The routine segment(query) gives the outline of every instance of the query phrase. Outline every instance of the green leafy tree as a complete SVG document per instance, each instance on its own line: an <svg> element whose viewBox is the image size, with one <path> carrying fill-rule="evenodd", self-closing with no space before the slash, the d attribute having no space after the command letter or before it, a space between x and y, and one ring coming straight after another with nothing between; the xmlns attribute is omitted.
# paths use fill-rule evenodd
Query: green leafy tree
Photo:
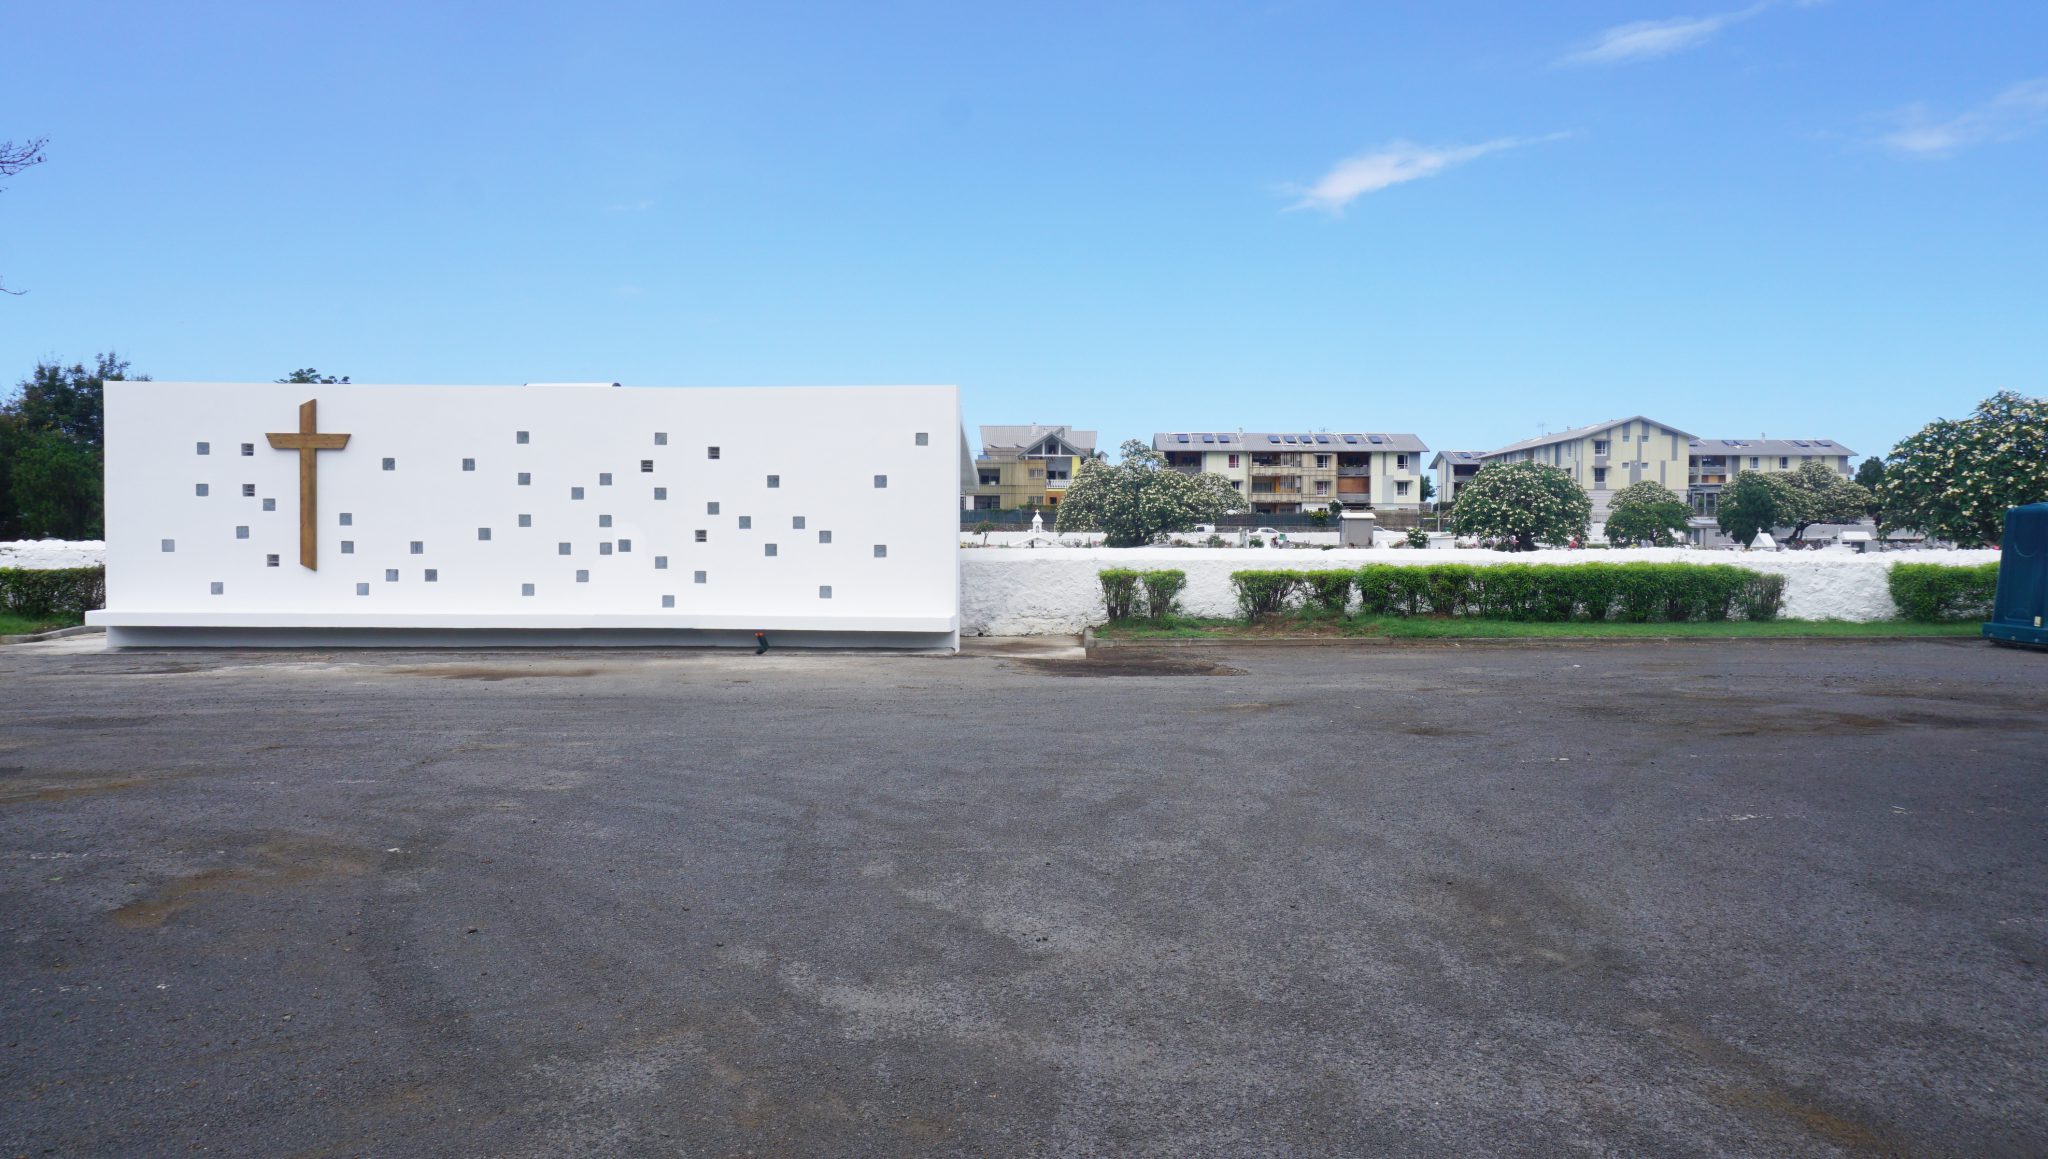
<svg viewBox="0 0 2048 1159"><path fill-rule="evenodd" d="M317 385L338 384L347 384L351 381L347 376L337 377L330 375L323 375L314 368L301 368L293 371L286 377L273 381L283 384L313 384Z"/></svg>
<svg viewBox="0 0 2048 1159"><path fill-rule="evenodd" d="M1765 476L1780 493L1780 524L1792 528L1792 538L1802 538L1807 528L1816 523L1853 523L1865 517L1874 499L1869 491L1823 463L1808 461L1789 474L1772 474Z"/></svg>
<svg viewBox="0 0 2048 1159"><path fill-rule="evenodd" d="M1770 476L1760 472L1740 471L1720 493L1717 508L1717 519L1721 531L1748 547L1758 535L1784 523L1782 508L1782 487L1773 484Z"/></svg>
<svg viewBox="0 0 2048 1159"><path fill-rule="evenodd" d="M986 547L987 536L998 529L994 522L985 519L978 522L973 529L972 534L979 534L982 538L982 545Z"/></svg>
<svg viewBox="0 0 2048 1159"><path fill-rule="evenodd" d="M2004 514L2009 507L2048 500L2048 402L2002 391L1978 405L1970 417L1959 420L1939 419L1898 444L1887 459L1879 497L1889 526L1913 528L1964 547L1996 545L2002 535Z"/></svg>
<svg viewBox="0 0 2048 1159"><path fill-rule="evenodd" d="M1855 474L1855 482L1869 492L1871 497L1865 508L1865 514L1882 530L1887 524L1881 496L1886 469L1884 459L1880 456L1871 456L1865 458L1859 465Z"/></svg>
<svg viewBox="0 0 2048 1159"><path fill-rule="evenodd" d="M1684 531L1691 510L1681 498L1669 489L1653 481L1643 480L1623 488L1610 502L1605 528L1606 537L1610 542L1635 544L1650 543L1667 546L1674 542L1674 531Z"/></svg>
<svg viewBox="0 0 2048 1159"><path fill-rule="evenodd" d="M1213 521L1225 513L1243 509L1243 498L1220 476L1209 474L1187 475L1168 467L1163 456L1136 439L1122 443L1119 462L1112 465L1102 458L1081 462L1058 508L1057 532L1102 531L1108 547L1142 546L1167 533L1187 530L1198 523Z"/></svg>
<svg viewBox="0 0 2048 1159"><path fill-rule="evenodd" d="M1455 533L1505 541L1516 551L1533 551L1541 544L1562 545L1587 537L1591 511L1591 499L1569 474L1558 468L1527 461L1484 466L1458 493L1452 509L1452 526Z"/></svg>
<svg viewBox="0 0 2048 1159"><path fill-rule="evenodd" d="M1426 475L1420 479L1418 491L1419 501L1423 504L1430 504L1436 496L1436 489L1433 480Z"/></svg>
<svg viewBox="0 0 2048 1159"><path fill-rule="evenodd" d="M99 538L103 533L102 494L103 382L128 378L129 363L111 352L99 355L93 366L40 363L0 406L0 537Z"/></svg>

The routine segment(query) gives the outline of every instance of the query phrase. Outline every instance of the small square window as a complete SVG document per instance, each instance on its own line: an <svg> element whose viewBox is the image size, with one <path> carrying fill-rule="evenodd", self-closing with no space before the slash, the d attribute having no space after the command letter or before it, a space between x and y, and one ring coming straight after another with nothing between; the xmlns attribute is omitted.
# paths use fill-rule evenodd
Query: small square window
<svg viewBox="0 0 2048 1159"><path fill-rule="evenodd" d="M268 512L276 510L276 499L267 497L261 500L261 510Z"/></svg>
<svg viewBox="0 0 2048 1159"><path fill-rule="evenodd" d="M386 569L385 578L387 582L397 582L399 579L399 569Z"/></svg>
<svg viewBox="0 0 2048 1159"><path fill-rule="evenodd" d="M654 568L657 570L666 570L668 567L668 557L664 556L656 556L654 559Z"/></svg>
<svg viewBox="0 0 2048 1159"><path fill-rule="evenodd" d="M348 512L340 512L338 518L339 526L352 526L352 513Z"/></svg>
<svg viewBox="0 0 2048 1159"><path fill-rule="evenodd" d="M704 529L697 529L694 533L694 541L701 543L708 541L708 532Z"/></svg>
<svg viewBox="0 0 2048 1159"><path fill-rule="evenodd" d="M570 498L573 500L582 500L584 497L584 488L580 486L572 486Z"/></svg>
<svg viewBox="0 0 2048 1159"><path fill-rule="evenodd" d="M667 488L663 487L655 487L653 490L653 498L657 501L665 501L667 498Z"/></svg>
<svg viewBox="0 0 2048 1159"><path fill-rule="evenodd" d="M522 445L530 443L530 432L522 430L515 433L515 442Z"/></svg>
<svg viewBox="0 0 2048 1159"><path fill-rule="evenodd" d="M558 554L564 556L570 555L572 551L571 543L567 542L560 542L558 545Z"/></svg>
<svg viewBox="0 0 2048 1159"><path fill-rule="evenodd" d="M532 517L530 513L522 513L517 515L517 526L524 528L531 526Z"/></svg>
<svg viewBox="0 0 2048 1159"><path fill-rule="evenodd" d="M370 594L370 585L366 582L359 582L356 586L356 594L360 596L366 596Z"/></svg>
<svg viewBox="0 0 2048 1159"><path fill-rule="evenodd" d="M832 532L829 530L820 530L818 533L818 542L822 544L830 544L832 541Z"/></svg>
<svg viewBox="0 0 2048 1159"><path fill-rule="evenodd" d="M770 488L779 488L780 484L780 479L779 475L771 474L766 477L766 485Z"/></svg>
<svg viewBox="0 0 2048 1159"><path fill-rule="evenodd" d="M874 481L873 484L875 488L879 489L888 487L888 476L879 474L873 477Z"/></svg>
<svg viewBox="0 0 2048 1159"><path fill-rule="evenodd" d="M589 571L586 569L577 569L575 578L577 583L587 583L589 580Z"/></svg>
<svg viewBox="0 0 2048 1159"><path fill-rule="evenodd" d="M663 446L667 445L668 435L664 432L654 432L653 443L658 446Z"/></svg>
<svg viewBox="0 0 2048 1159"><path fill-rule="evenodd" d="M475 459L470 457L466 457L462 459L462 470L466 472L473 472L475 469Z"/></svg>
<svg viewBox="0 0 2048 1159"><path fill-rule="evenodd" d="M771 557L777 556L778 550L776 543L768 543L764 545L764 555Z"/></svg>
<svg viewBox="0 0 2048 1159"><path fill-rule="evenodd" d="M793 529L805 529L806 525L806 517L799 515L793 517L792 522Z"/></svg>
<svg viewBox="0 0 2048 1159"><path fill-rule="evenodd" d="M340 551L344 554L354 554L354 541L345 540L340 542Z"/></svg>
<svg viewBox="0 0 2048 1159"><path fill-rule="evenodd" d="M516 477L517 485L523 486L527 486L531 484L531 472L518 472Z"/></svg>
<svg viewBox="0 0 2048 1159"><path fill-rule="evenodd" d="M205 497L209 495L209 485L205 483L199 483L195 485L195 494L199 497Z"/></svg>
<svg viewBox="0 0 2048 1159"><path fill-rule="evenodd" d="M384 457L381 462L381 468L385 471L395 471L395 458L389 457Z"/></svg>
<svg viewBox="0 0 2048 1159"><path fill-rule="evenodd" d="M607 528L612 526L612 516L609 514L600 514L598 518L598 526L602 528Z"/></svg>
<svg viewBox="0 0 2048 1159"><path fill-rule="evenodd" d="M424 569L424 582L438 582L438 573L437 569Z"/></svg>
<svg viewBox="0 0 2048 1159"><path fill-rule="evenodd" d="M664 608L673 608L675 605L675 596L671 594L664 594L661 598L662 601L661 606Z"/></svg>
<svg viewBox="0 0 2048 1159"><path fill-rule="evenodd" d="M707 449L707 458L715 460L720 458L720 448L717 446L709 446Z"/></svg>
<svg viewBox="0 0 2048 1159"><path fill-rule="evenodd" d="M490 527L479 527L477 537L479 541L489 541L492 537L492 533Z"/></svg>
<svg viewBox="0 0 2048 1159"><path fill-rule="evenodd" d="M613 544L607 540L599 543L599 552L600 556L609 555L613 553Z"/></svg>
<svg viewBox="0 0 2048 1159"><path fill-rule="evenodd" d="M215 595L224 595L224 583L220 581L214 581L210 583L210 594Z"/></svg>
<svg viewBox="0 0 2048 1159"><path fill-rule="evenodd" d="M880 544L873 545L873 558L886 558L888 553L888 549L886 545Z"/></svg>
<svg viewBox="0 0 2048 1159"><path fill-rule="evenodd" d="M266 557L266 567L276 567L280 566L280 556L276 554L268 554Z"/></svg>
<svg viewBox="0 0 2048 1159"><path fill-rule="evenodd" d="M751 516L742 515L738 517L738 529L752 529Z"/></svg>
<svg viewBox="0 0 2048 1159"><path fill-rule="evenodd" d="M654 469L654 461L650 459L640 460L640 469L642 473L651 473Z"/></svg>
<svg viewBox="0 0 2048 1159"><path fill-rule="evenodd" d="M245 497L255 497L256 489L254 483L246 483L242 485L242 495Z"/></svg>
<svg viewBox="0 0 2048 1159"><path fill-rule="evenodd" d="M525 597L531 597L535 595L535 585L532 583L523 583L521 586L521 595Z"/></svg>
<svg viewBox="0 0 2048 1159"><path fill-rule="evenodd" d="M410 553L416 555L423 554L423 541L410 541Z"/></svg>
<svg viewBox="0 0 2048 1159"><path fill-rule="evenodd" d="M629 553L632 549L632 540L623 538L617 541L617 550L622 553Z"/></svg>
<svg viewBox="0 0 2048 1159"><path fill-rule="evenodd" d="M708 572L699 570L693 573L693 582L697 584L704 584L708 582Z"/></svg>
<svg viewBox="0 0 2048 1159"><path fill-rule="evenodd" d="M710 515L716 515L720 514L720 504L716 501L709 501L707 505L706 513Z"/></svg>
<svg viewBox="0 0 2048 1159"><path fill-rule="evenodd" d="M832 589L830 585L821 585L818 590L820 599L828 599L832 598Z"/></svg>
<svg viewBox="0 0 2048 1159"><path fill-rule="evenodd" d="M196 454L204 456L210 454L210 443L202 441L196 443Z"/></svg>
<svg viewBox="0 0 2048 1159"><path fill-rule="evenodd" d="M917 432L914 437L915 446L925 446L929 445L929 432Z"/></svg>
<svg viewBox="0 0 2048 1159"><path fill-rule="evenodd" d="M175 552L175 539L163 539L161 542L161 551L166 553Z"/></svg>
<svg viewBox="0 0 2048 1159"><path fill-rule="evenodd" d="M254 456L254 443L243 443L240 445L242 456Z"/></svg>
<svg viewBox="0 0 2048 1159"><path fill-rule="evenodd" d="M598 477L598 484L601 486L608 486L612 484L612 475L609 473L600 473Z"/></svg>
<svg viewBox="0 0 2048 1159"><path fill-rule="evenodd" d="M245 525L235 527L235 538L241 540L245 540L249 538L249 528Z"/></svg>

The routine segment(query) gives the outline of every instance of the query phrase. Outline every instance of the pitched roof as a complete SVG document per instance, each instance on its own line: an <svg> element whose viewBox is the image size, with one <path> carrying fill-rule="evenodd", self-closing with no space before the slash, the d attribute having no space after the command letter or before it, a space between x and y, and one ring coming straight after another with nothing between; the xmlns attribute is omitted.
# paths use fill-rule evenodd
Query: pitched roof
<svg viewBox="0 0 2048 1159"><path fill-rule="evenodd" d="M1854 456L1858 454L1838 441L1822 439L1693 439L1689 445L1694 456L1722 454L1767 456L1836 455Z"/></svg>
<svg viewBox="0 0 2048 1159"><path fill-rule="evenodd" d="M1454 465L1480 462L1485 456L1486 452L1466 450L1440 451L1428 466L1433 470L1447 459Z"/></svg>
<svg viewBox="0 0 2048 1159"><path fill-rule="evenodd" d="M1580 439L1629 422L1644 422L1658 427L1667 432L1689 440L1698 437L1642 415L1633 415L1562 431L1510 444L1485 453L1488 458L1527 449Z"/></svg>
<svg viewBox="0 0 2048 1159"><path fill-rule="evenodd" d="M1074 451L1084 455L1093 454L1099 432L1079 430L1063 425L1029 424L1025 425L985 425L980 427L983 456L988 457L1023 454L1049 437L1055 437Z"/></svg>
<svg viewBox="0 0 2048 1159"><path fill-rule="evenodd" d="M1338 451L1355 453L1379 451L1421 453L1430 449L1413 433L1319 432L1195 432L1155 432L1152 445L1154 450L1245 450L1259 452L1306 450L1327 452Z"/></svg>

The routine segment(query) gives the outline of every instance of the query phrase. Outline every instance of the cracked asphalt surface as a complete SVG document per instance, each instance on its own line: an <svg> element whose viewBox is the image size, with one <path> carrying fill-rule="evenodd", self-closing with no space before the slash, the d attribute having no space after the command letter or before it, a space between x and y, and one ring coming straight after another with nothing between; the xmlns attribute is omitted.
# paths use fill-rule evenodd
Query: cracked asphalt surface
<svg viewBox="0 0 2048 1159"><path fill-rule="evenodd" d="M516 1155L2043 1155L2048 1144L2048 656L1931 641L1122 651L1091 660L646 653L103 653L73 642L0 648L0 968L0 1150L7 1154Z"/></svg>

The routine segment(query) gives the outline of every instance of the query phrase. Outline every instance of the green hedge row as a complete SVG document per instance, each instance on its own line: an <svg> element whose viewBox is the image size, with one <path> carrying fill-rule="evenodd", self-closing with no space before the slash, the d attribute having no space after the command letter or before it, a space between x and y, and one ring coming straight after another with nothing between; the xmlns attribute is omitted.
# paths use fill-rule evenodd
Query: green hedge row
<svg viewBox="0 0 2048 1159"><path fill-rule="evenodd" d="M1998 564L1994 562L1975 566L1900 563L1890 566L1887 578L1890 595L1905 619L1927 622L1983 620L1990 617L1996 589Z"/></svg>
<svg viewBox="0 0 2048 1159"><path fill-rule="evenodd" d="M50 569L24 569L0 568L0 611L30 619L56 616L82 618L85 612L102 608L105 600L105 570L103 566L80 568Z"/></svg>
<svg viewBox="0 0 2048 1159"><path fill-rule="evenodd" d="M1178 597L1187 584L1185 571L1176 569L1104 569L1098 572L1106 612L1109 620L1122 620L1144 615L1154 619L1164 618L1178 611Z"/></svg>
<svg viewBox="0 0 2048 1159"><path fill-rule="evenodd" d="M1340 614L1349 609L1355 591L1359 614L1376 616L1465 615L1516 621L1612 620L1636 622L1776 619L1782 607L1785 577L1724 564L1626 563L1586 563L1567 565L1494 564L1370 565L1356 571L1244 571L1231 574L1240 612L1249 620L1273 615L1304 602L1322 611Z"/></svg>

